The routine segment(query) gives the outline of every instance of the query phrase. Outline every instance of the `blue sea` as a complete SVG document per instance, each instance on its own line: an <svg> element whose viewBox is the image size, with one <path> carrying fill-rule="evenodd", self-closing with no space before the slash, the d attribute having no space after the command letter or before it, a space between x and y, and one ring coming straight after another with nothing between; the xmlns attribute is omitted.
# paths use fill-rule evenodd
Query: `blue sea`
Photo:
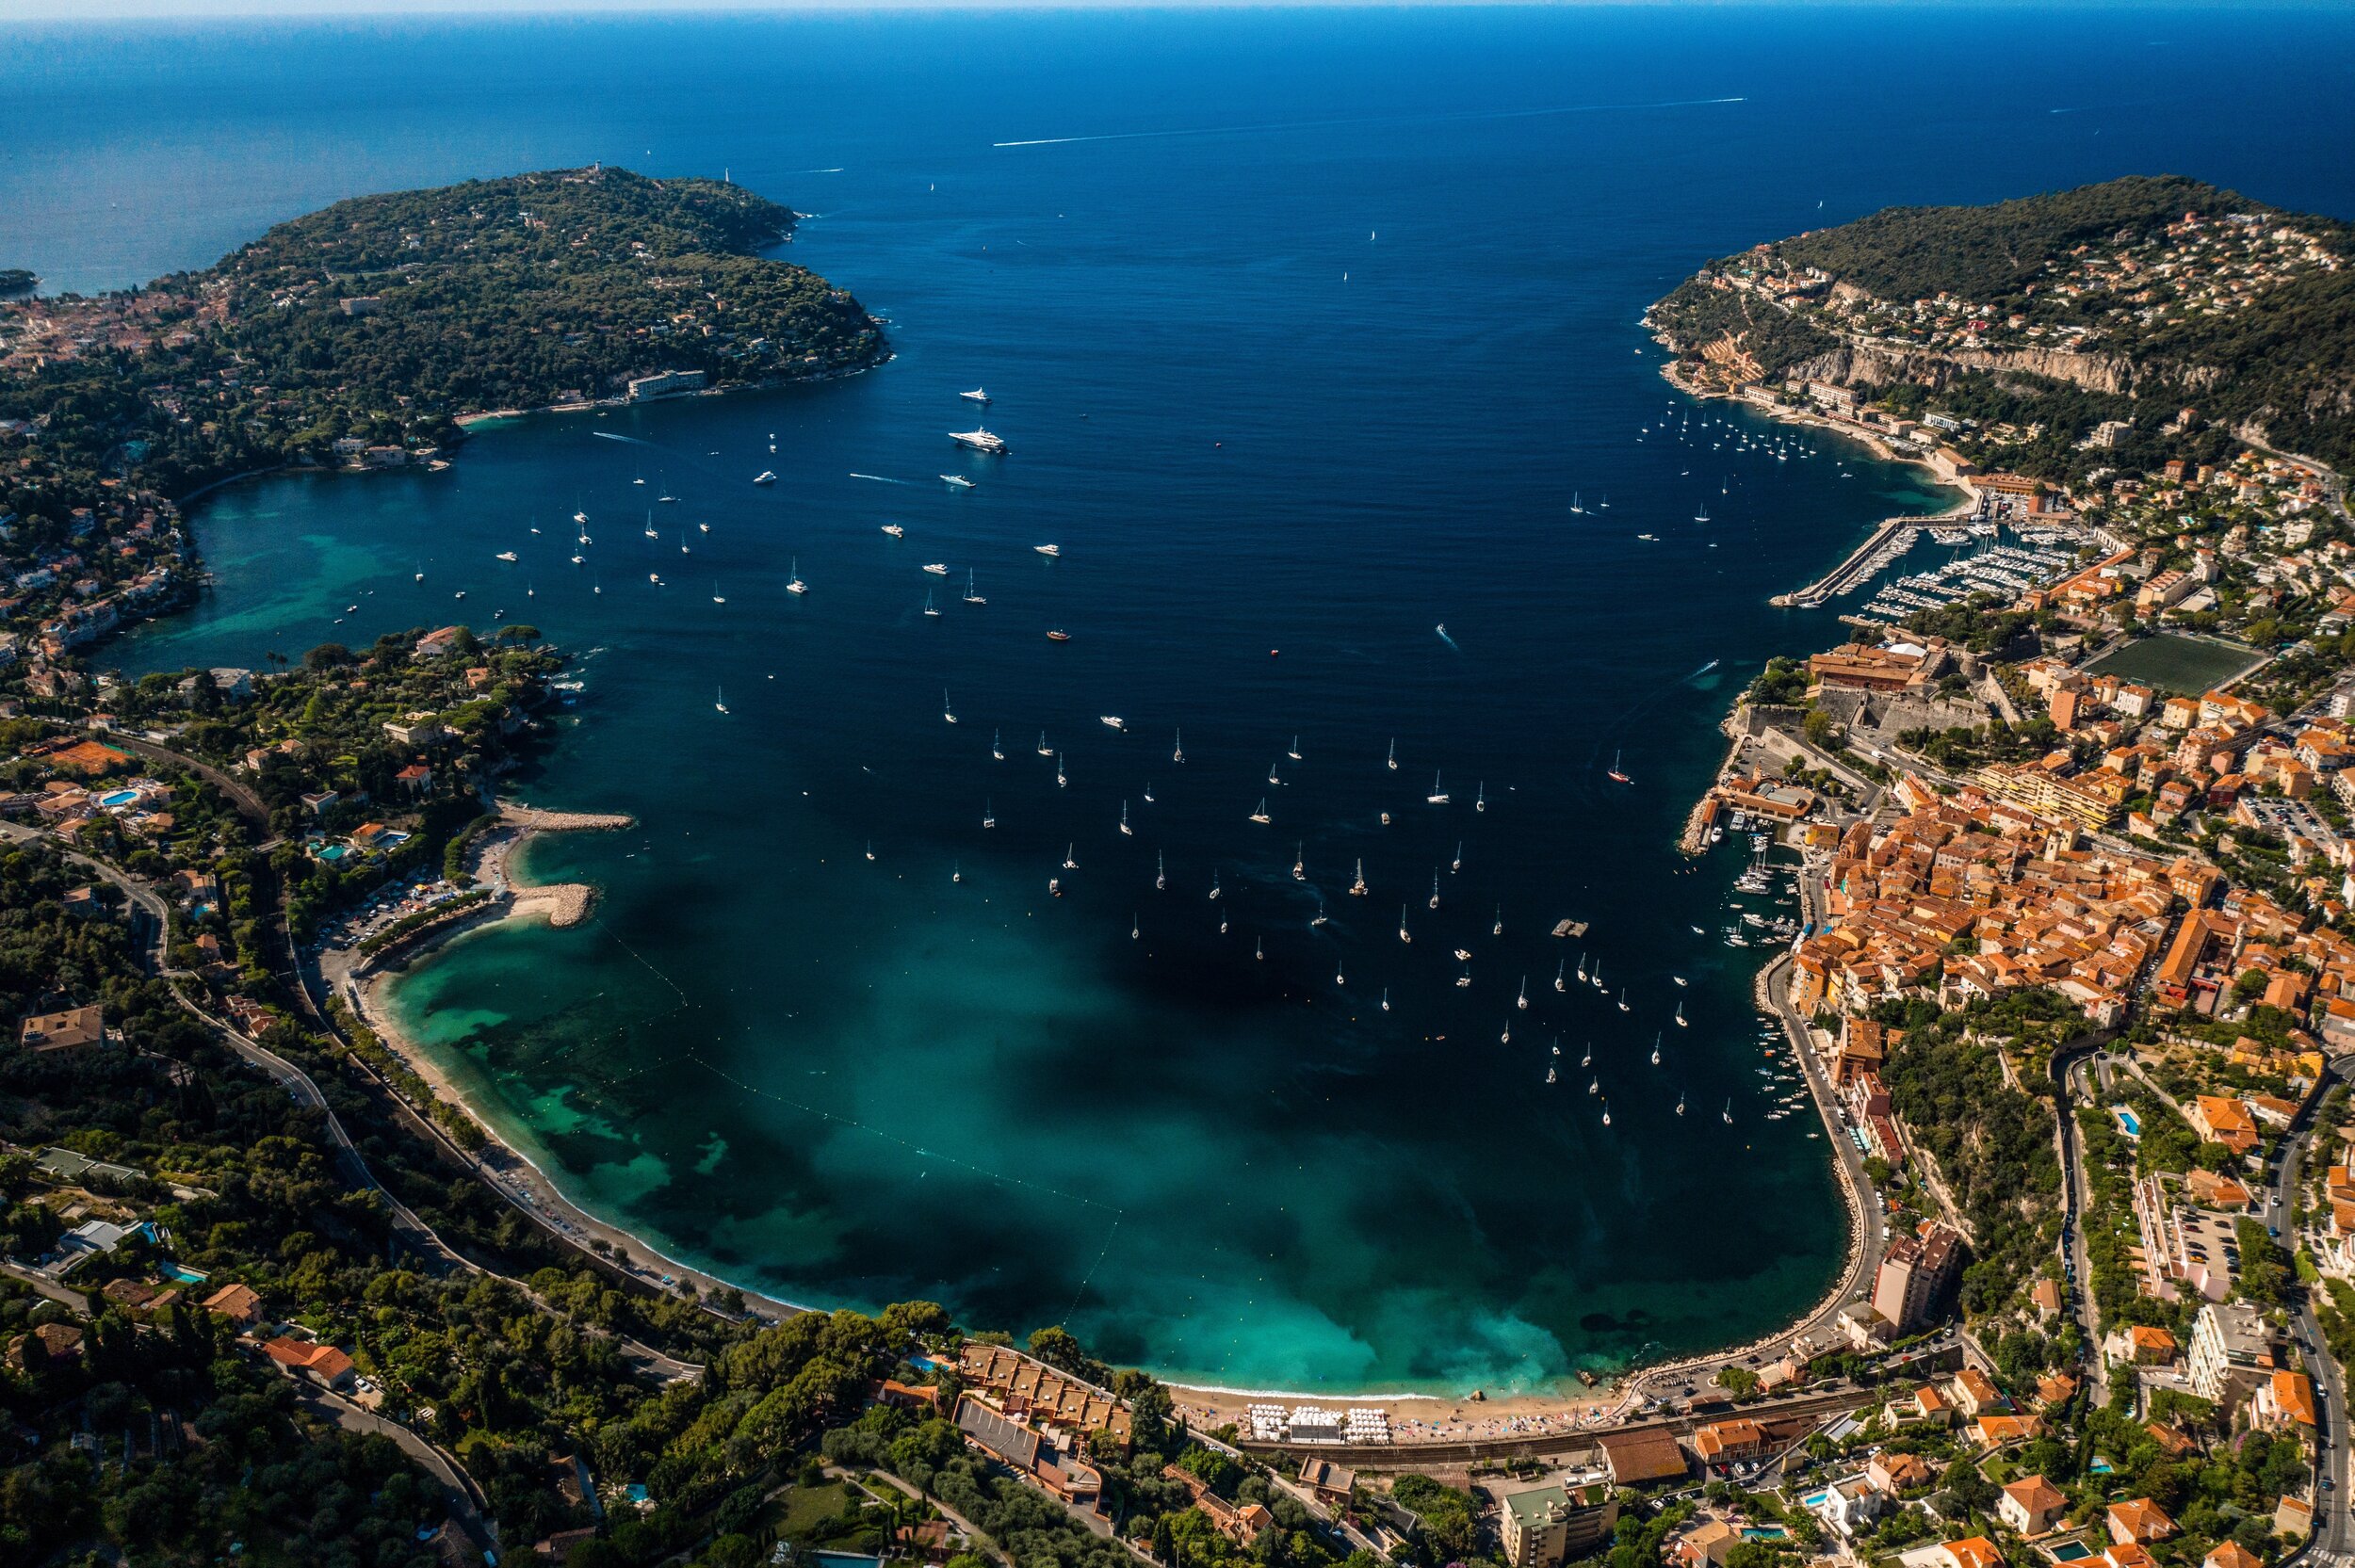
<svg viewBox="0 0 2355 1568"><path fill-rule="evenodd" d="M395 1004L501 1127L583 1204L727 1278L817 1305L937 1298L976 1327L1066 1323L1107 1357L1224 1386L1323 1390L1524 1388L1762 1334L1816 1301L1839 1269L1845 1221L1812 1117L1778 1119L1748 989L1766 947L1727 946L1744 846L1688 864L1671 840L1722 752L1714 722L1766 657L1835 641L1835 615L1770 609L1887 515L1942 504L1914 473L1673 395L1638 314L1706 257L1896 202L1979 202L2139 171L2191 173L2283 205L2355 217L2355 20L2334 12L1712 8L1182 12L228 24L12 30L0 69L0 261L88 290L206 263L276 220L354 193L602 159L659 174L723 174L810 215L786 251L886 316L897 359L867 376L789 391L520 421L481 433L445 476L264 479L206 497L195 526L219 584L199 607L108 652L126 670L234 663L454 620L531 622L577 656L585 692L521 791L542 804L634 813L635 832L541 841L530 869L604 892L579 929L502 929L457 944L405 980ZM983 459L947 440L979 419L1013 446Z"/></svg>

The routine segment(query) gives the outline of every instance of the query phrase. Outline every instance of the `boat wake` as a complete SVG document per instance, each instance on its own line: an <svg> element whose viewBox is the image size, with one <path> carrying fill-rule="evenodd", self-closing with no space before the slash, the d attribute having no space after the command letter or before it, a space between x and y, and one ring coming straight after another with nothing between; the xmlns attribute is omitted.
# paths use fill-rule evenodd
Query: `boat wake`
<svg viewBox="0 0 2355 1568"><path fill-rule="evenodd" d="M1461 653L1460 647L1447 632L1442 622L1434 628L1441 640L1454 651Z"/></svg>
<svg viewBox="0 0 2355 1568"><path fill-rule="evenodd" d="M1742 95L1697 99L1567 105L1529 109L1479 110L1452 113L1388 115L1210 127L1178 128L996 141L990 146L1002 149L1093 142L1226 135L1275 133L1357 125L1486 121L1736 105L1747 102Z"/></svg>
<svg viewBox="0 0 2355 1568"><path fill-rule="evenodd" d="M884 477L853 472L848 477L856 479L901 485L909 484L909 481Z"/></svg>

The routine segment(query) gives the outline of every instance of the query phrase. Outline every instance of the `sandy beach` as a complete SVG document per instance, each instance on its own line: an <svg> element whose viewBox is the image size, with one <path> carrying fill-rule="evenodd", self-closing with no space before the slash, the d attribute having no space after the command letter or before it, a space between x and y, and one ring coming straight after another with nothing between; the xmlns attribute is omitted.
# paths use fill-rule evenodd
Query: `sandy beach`
<svg viewBox="0 0 2355 1568"><path fill-rule="evenodd" d="M442 1099L462 1109L484 1134L486 1144L470 1158L486 1181L522 1211L560 1237L604 1255L650 1286L673 1291L690 1286L706 1298L737 1289L756 1317L778 1318L809 1309L692 1268L658 1252L642 1237L600 1219L573 1203L536 1162L505 1141L439 1061L400 1028L382 991L397 971L353 970L348 953L328 955L321 964L330 987L350 1004L364 1023ZM1178 1413L1205 1431L1231 1423L1246 1428L1253 1404L1384 1410L1398 1443L1424 1443L1590 1433L1622 1420L1642 1398L1643 1377L1615 1379L1591 1391L1554 1390L1491 1395L1470 1388L1449 1395L1387 1393L1352 1397L1269 1391L1250 1392L1170 1384ZM501 801L499 825L479 837L469 863L477 881L496 895L487 922L462 922L426 938L427 946L458 931L510 920L544 918L558 928L578 924L592 910L596 890L582 882L534 883L522 875L514 856L539 832L618 831L636 825L626 815L558 812Z"/></svg>
<svg viewBox="0 0 2355 1568"><path fill-rule="evenodd" d="M1173 1383L1172 1392L1178 1413L1198 1429L1211 1431L1229 1422L1248 1431L1248 1407L1257 1404L1306 1405L1336 1411L1377 1409L1387 1412L1393 1442L1405 1444L1589 1433L1614 1424L1628 1398L1615 1383L1578 1397L1552 1393L1525 1393L1471 1399L1467 1396L1382 1394L1352 1398L1206 1390Z"/></svg>

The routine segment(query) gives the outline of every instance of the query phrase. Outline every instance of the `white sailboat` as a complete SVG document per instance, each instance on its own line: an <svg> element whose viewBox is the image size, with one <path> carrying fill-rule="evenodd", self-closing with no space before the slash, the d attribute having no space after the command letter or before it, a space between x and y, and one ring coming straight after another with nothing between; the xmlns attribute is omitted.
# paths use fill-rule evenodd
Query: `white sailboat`
<svg viewBox="0 0 2355 1568"><path fill-rule="evenodd" d="M1299 749L1298 736L1295 734L1287 753L1291 760L1298 761L1302 760L1302 754Z"/></svg>
<svg viewBox="0 0 2355 1568"><path fill-rule="evenodd" d="M1389 748L1386 763L1387 768L1393 771L1397 770L1398 766L1395 755L1395 737L1392 737L1389 743Z"/></svg>
<svg viewBox="0 0 2355 1568"><path fill-rule="evenodd" d="M1436 910L1440 907L1440 898L1438 887L1438 875L1435 868L1432 890L1429 899L1429 908Z"/></svg>
<svg viewBox="0 0 2355 1568"><path fill-rule="evenodd" d="M1482 781L1476 790L1475 812L1485 813L1485 781Z"/></svg>
<svg viewBox="0 0 2355 1568"><path fill-rule="evenodd" d="M1078 865L1074 852L1076 845L1067 841L1066 855L1063 863L1064 869L1078 869Z"/></svg>
<svg viewBox="0 0 2355 1568"><path fill-rule="evenodd" d="M1291 872L1294 881L1305 881L1305 859L1302 841L1296 841L1296 857Z"/></svg>
<svg viewBox="0 0 2355 1568"><path fill-rule="evenodd" d="M1221 889L1217 874L1214 867L1211 885L1208 897L1213 901L1221 897Z"/></svg>
<svg viewBox="0 0 2355 1568"><path fill-rule="evenodd" d="M1412 938L1406 921L1407 910L1408 906L1403 903L1401 912L1399 929L1399 937L1402 944L1411 944Z"/></svg>
<svg viewBox="0 0 2355 1568"><path fill-rule="evenodd" d="M1366 896L1369 890L1363 876L1361 856L1356 862L1355 878L1349 891L1354 896Z"/></svg>
<svg viewBox="0 0 2355 1568"><path fill-rule="evenodd" d="M1182 730L1175 731L1175 736L1173 752L1173 763L1181 765L1184 761L1184 754L1182 747Z"/></svg>
<svg viewBox="0 0 2355 1568"><path fill-rule="evenodd" d="M1264 825L1271 821L1264 796L1259 801L1254 812L1250 814L1249 820Z"/></svg>
<svg viewBox="0 0 2355 1568"><path fill-rule="evenodd" d="M798 558L792 558L789 569L789 579L786 587L788 591L798 595L807 593L807 584L800 578L798 573Z"/></svg>
<svg viewBox="0 0 2355 1568"><path fill-rule="evenodd" d="M1133 831L1129 821L1127 800L1123 800L1118 826L1122 836L1133 836Z"/></svg>
<svg viewBox="0 0 2355 1568"><path fill-rule="evenodd" d="M991 750L991 753L994 760L1003 761L1004 757L999 732L994 729Z"/></svg>
<svg viewBox="0 0 2355 1568"><path fill-rule="evenodd" d="M987 603L985 598L978 594L975 587L973 571L968 568L968 580L963 602L972 605L980 606Z"/></svg>
<svg viewBox="0 0 2355 1568"><path fill-rule="evenodd" d="M985 800L985 808L982 825L986 830L995 828L997 821L994 812L994 802Z"/></svg>
<svg viewBox="0 0 2355 1568"><path fill-rule="evenodd" d="M948 689L944 687L944 719L950 724L954 724L958 721L950 702L950 697Z"/></svg>
<svg viewBox="0 0 2355 1568"><path fill-rule="evenodd" d="M1494 924L1492 928L1492 936L1502 936L1504 929L1500 904L1497 909Z"/></svg>
<svg viewBox="0 0 2355 1568"><path fill-rule="evenodd" d="M1435 771L1435 781L1431 792L1426 798L1429 804L1443 804L1448 802L1450 797L1442 788L1440 772Z"/></svg>
<svg viewBox="0 0 2355 1568"><path fill-rule="evenodd" d="M932 592L928 590L923 613L926 618L940 618L941 612L934 605Z"/></svg>
<svg viewBox="0 0 2355 1568"><path fill-rule="evenodd" d="M1554 989L1559 993L1564 993L1567 989L1565 971L1567 967L1567 960L1558 961L1557 975L1554 984Z"/></svg>
<svg viewBox="0 0 2355 1568"><path fill-rule="evenodd" d="M1662 1058L1661 1035L1656 1031L1655 1043L1650 1059L1651 1065L1656 1067L1661 1065Z"/></svg>
<svg viewBox="0 0 2355 1568"><path fill-rule="evenodd" d="M1166 890L1166 880L1165 862L1161 852L1157 850L1157 873L1155 885L1158 890Z"/></svg>
<svg viewBox="0 0 2355 1568"><path fill-rule="evenodd" d="M724 701L724 694L723 687L716 688L715 704L716 711L723 715L728 714L730 710Z"/></svg>
<svg viewBox="0 0 2355 1568"><path fill-rule="evenodd" d="M1380 1005L1382 1010L1386 1012L1391 1010L1387 987L1384 987Z"/></svg>
<svg viewBox="0 0 2355 1568"><path fill-rule="evenodd" d="M1067 787L1067 775L1065 771L1063 754L1059 751L1056 754L1056 781L1058 787Z"/></svg>
<svg viewBox="0 0 2355 1568"><path fill-rule="evenodd" d="M723 605L727 602L725 598L720 591L720 585L715 581L712 601L715 605Z"/></svg>
<svg viewBox="0 0 2355 1568"><path fill-rule="evenodd" d="M1321 927L1326 923L1328 918L1322 892L1318 892L1318 911L1309 923L1312 929Z"/></svg>
<svg viewBox="0 0 2355 1568"><path fill-rule="evenodd" d="M1517 1009L1526 1010L1529 1006L1527 992L1526 976L1521 978L1519 993L1517 998Z"/></svg>
<svg viewBox="0 0 2355 1568"><path fill-rule="evenodd" d="M1687 1022L1681 1011L1681 1002L1680 998L1673 1020L1678 1026L1688 1026Z"/></svg>
<svg viewBox="0 0 2355 1568"><path fill-rule="evenodd" d="M1450 865L1451 874L1459 874L1461 869L1463 842L1459 840Z"/></svg>
<svg viewBox="0 0 2355 1568"><path fill-rule="evenodd" d="M1511 1039L1511 1026L1509 1017L1501 1032L1500 1043L1509 1045Z"/></svg>
<svg viewBox="0 0 2355 1568"><path fill-rule="evenodd" d="M1623 985L1616 1000L1617 1009L1624 1013L1631 1010L1625 996L1625 989Z"/></svg>
<svg viewBox="0 0 2355 1568"><path fill-rule="evenodd" d="M1042 729L1039 740L1035 748L1036 753L1042 756L1052 756L1056 754L1052 749L1047 744L1045 733Z"/></svg>

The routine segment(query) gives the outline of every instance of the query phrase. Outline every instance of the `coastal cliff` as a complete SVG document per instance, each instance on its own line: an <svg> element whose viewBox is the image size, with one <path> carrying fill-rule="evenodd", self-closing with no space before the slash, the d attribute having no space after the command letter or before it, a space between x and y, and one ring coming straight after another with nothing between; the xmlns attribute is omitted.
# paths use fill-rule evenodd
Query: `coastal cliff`
<svg viewBox="0 0 2355 1568"><path fill-rule="evenodd" d="M1981 207L1898 207L1712 261L1648 310L1646 322L1674 356L1683 383L1700 390L1868 388L1898 415L1932 415L1930 445L1972 428L2005 431L2002 467L2049 480L2078 478L2099 467L2139 469L2169 456L2211 462L2244 439L2313 455L2344 469L2355 459L2355 228L2331 218L2286 212L2190 179L2139 176Z"/></svg>

